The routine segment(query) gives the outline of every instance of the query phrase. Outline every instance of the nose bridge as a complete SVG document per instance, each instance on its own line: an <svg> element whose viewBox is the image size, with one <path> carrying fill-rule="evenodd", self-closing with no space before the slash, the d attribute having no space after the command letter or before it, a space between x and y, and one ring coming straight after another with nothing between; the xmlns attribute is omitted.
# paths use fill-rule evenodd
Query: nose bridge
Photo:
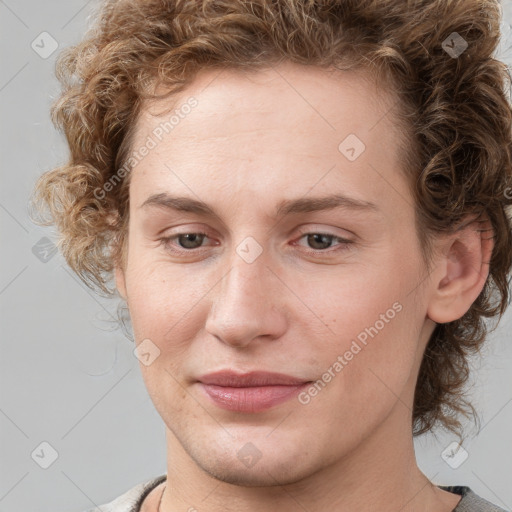
<svg viewBox="0 0 512 512"><path fill-rule="evenodd" d="M221 293L225 299L231 296L236 300L242 301L246 298L251 300L265 294L265 287L273 286L269 282L273 273L269 270L268 266L272 264L269 257L269 250L265 240L268 236L265 230L261 230L253 237L254 229L248 228L245 223L246 227L239 232L239 240L231 247L228 259L229 272L222 280L220 284Z"/></svg>
<svg viewBox="0 0 512 512"><path fill-rule="evenodd" d="M228 272L223 276L213 296L213 302L206 325L206 330L225 343L235 346L245 346L253 339L260 336L280 336L281 330L285 327L284 320L275 306L279 296L274 292L276 278L268 267L269 261L261 246L260 253L256 255L257 248L252 240L243 240L233 251L230 259Z"/></svg>
<svg viewBox="0 0 512 512"><path fill-rule="evenodd" d="M268 260L262 253L253 259L251 253L254 249L247 246L247 242L242 242L233 252L230 262L230 268L228 272L219 284L219 293L217 298L226 309L234 308L238 314L244 313L248 308L255 312L268 297L270 284L269 281L272 276L272 272L267 268ZM245 259L250 254L251 258Z"/></svg>
<svg viewBox="0 0 512 512"><path fill-rule="evenodd" d="M228 293L234 293L239 299L243 297L256 298L261 295L265 295L265 289L272 286L270 282L272 275L268 267L269 261L266 253L261 246L255 247L256 242L250 238L243 241L237 246L231 259L231 271L226 277L225 285Z"/></svg>

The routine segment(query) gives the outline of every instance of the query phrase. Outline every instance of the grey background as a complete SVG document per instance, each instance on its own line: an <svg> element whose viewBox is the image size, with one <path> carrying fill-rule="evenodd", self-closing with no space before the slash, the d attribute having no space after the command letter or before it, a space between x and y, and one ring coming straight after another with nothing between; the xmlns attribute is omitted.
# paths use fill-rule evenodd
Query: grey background
<svg viewBox="0 0 512 512"><path fill-rule="evenodd" d="M0 298L2 330L0 400L0 512L13 510L66 512L81 511L109 501L136 484L166 472L164 427L146 391L133 350L134 346L113 323L117 303L97 297L73 275L58 252L45 262L41 260L41 239L53 239L54 229L35 226L28 218L27 201L37 176L66 160L67 152L63 137L54 130L49 118L49 107L59 90L53 71L58 50L80 40L96 1L30 1L0 0L1 68L0 72L1 152L0 226L1 232ZM467 485L480 495L506 509L512 509L512 313L509 309L500 326L491 336L481 357L474 360L472 397L482 419L482 431L464 442L469 458L455 470L442 459L441 452L455 439L449 435L427 435L414 441L421 470L435 483ZM499 56L512 63L510 25L503 23L503 43ZM40 33L49 32L60 48L49 56L38 54L30 45L46 37L40 53L51 50L51 40ZM48 442L59 455L46 470L41 467L51 452L42 442ZM512 21L512 8L508 0L504 4L505 20Z"/></svg>

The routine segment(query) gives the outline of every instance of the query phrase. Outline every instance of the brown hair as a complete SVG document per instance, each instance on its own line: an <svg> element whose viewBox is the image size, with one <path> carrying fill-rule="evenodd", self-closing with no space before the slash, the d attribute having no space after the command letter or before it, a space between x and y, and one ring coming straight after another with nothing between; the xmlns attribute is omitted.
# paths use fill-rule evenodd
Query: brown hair
<svg viewBox="0 0 512 512"><path fill-rule="evenodd" d="M499 42L501 9L497 0L229 0L121 0L105 2L88 34L77 46L69 48L59 56L57 71L63 91L51 110L54 123L65 133L70 150L69 163L43 174L34 188L33 205L50 216L38 224L57 224L60 236L58 243L70 266L90 288L108 295L117 293L107 287L116 263L124 264L127 234L129 173L122 178L120 186L106 187L124 166L130 149L131 134L143 100L151 96L150 86L164 84L170 94L184 89L199 70L209 67L255 70L285 60L305 65L370 70L379 84L390 87L397 100L393 113L401 130L404 167L415 199L417 229L427 263L430 259L433 235L452 232L468 215L488 221L495 242L486 286L466 314L456 321L437 325L425 351L418 378L412 414L414 436L430 431L438 423L460 436L459 414L475 413L462 390L469 373L468 356L479 351L487 332L486 317L502 316L508 302L508 277L511 268L512 238L507 208L512 204L511 129L512 112L504 84L510 80L506 65L492 57Z"/></svg>

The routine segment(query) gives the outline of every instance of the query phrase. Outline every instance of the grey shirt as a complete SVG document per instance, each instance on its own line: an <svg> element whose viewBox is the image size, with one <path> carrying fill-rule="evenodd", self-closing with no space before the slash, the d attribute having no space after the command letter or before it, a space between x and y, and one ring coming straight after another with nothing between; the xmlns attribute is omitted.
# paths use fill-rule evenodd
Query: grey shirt
<svg viewBox="0 0 512 512"><path fill-rule="evenodd" d="M100 512L139 512L142 502L151 491L166 479L167 474L164 474L142 483L136 485L109 503L99 506ZM462 497L453 512L508 512L504 509L500 508L477 495L468 486L437 486L446 491L461 495ZM84 512L98 512L98 508L93 508Z"/></svg>

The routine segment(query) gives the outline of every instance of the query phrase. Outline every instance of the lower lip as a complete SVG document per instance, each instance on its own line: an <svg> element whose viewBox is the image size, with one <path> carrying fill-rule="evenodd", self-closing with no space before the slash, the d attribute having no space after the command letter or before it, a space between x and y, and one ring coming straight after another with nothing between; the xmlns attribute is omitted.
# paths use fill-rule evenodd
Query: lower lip
<svg viewBox="0 0 512 512"><path fill-rule="evenodd" d="M233 411L249 413L254 413L263 411L289 400L293 397L300 393L300 391L310 385L310 381L301 385L274 385L254 387L227 387L200 383L202 388L213 402L221 408Z"/></svg>

